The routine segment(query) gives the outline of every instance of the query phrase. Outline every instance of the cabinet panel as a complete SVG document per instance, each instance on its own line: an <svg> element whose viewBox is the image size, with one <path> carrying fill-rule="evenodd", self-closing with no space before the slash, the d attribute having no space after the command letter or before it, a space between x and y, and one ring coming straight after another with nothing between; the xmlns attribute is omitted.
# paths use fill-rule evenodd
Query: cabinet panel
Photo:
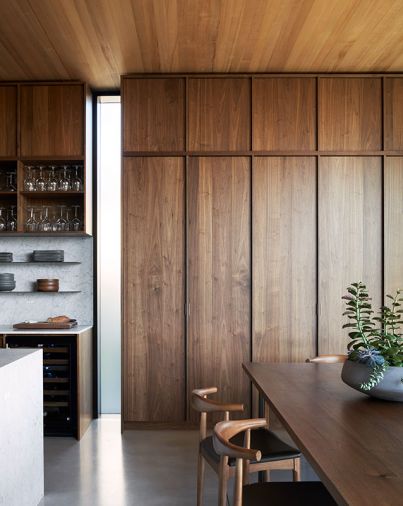
<svg viewBox="0 0 403 506"><path fill-rule="evenodd" d="M319 149L324 150L337 150L341 151L358 150L377 150L382 149L382 113L381 78L319 78Z"/></svg>
<svg viewBox="0 0 403 506"><path fill-rule="evenodd" d="M46 157L77 156L84 156L84 87L80 85L23 85L21 89L21 104L20 108L21 128L20 136L21 140L21 156L42 156Z"/></svg>
<svg viewBox="0 0 403 506"><path fill-rule="evenodd" d="M137 79L133 78L122 80L124 109L123 120L123 141L124 151L181 151L185 149L185 80L180 78L155 79Z"/></svg>
<svg viewBox="0 0 403 506"><path fill-rule="evenodd" d="M225 151L250 150L250 79L240 78L210 78L189 79L189 149L197 151Z"/></svg>
<svg viewBox="0 0 403 506"><path fill-rule="evenodd" d="M382 162L380 157L321 157L319 168L319 344L319 353L345 353L348 337L346 329L341 328L346 321L342 314L344 310L344 302L341 298L346 292L346 287L352 282L362 281L366 284L370 292L375 310L381 304L382 278Z"/></svg>
<svg viewBox="0 0 403 506"><path fill-rule="evenodd" d="M253 360L260 362L284 362L303 361L316 353L316 158L300 157L255 157L253 168L253 316Z"/></svg>
<svg viewBox="0 0 403 506"><path fill-rule="evenodd" d="M9 157L17 157L17 147L16 143L17 139L17 88L14 86L0 86L0 156Z"/></svg>
<svg viewBox="0 0 403 506"><path fill-rule="evenodd" d="M390 150L403 150L403 78L385 78L385 85L385 149Z"/></svg>
<svg viewBox="0 0 403 506"><path fill-rule="evenodd" d="M386 158L384 178L384 273L385 277L384 284L385 294L393 294L399 288L403 288L403 197L403 158L399 157Z"/></svg>
<svg viewBox="0 0 403 506"><path fill-rule="evenodd" d="M253 150L316 150L316 83L314 78L254 78L253 83Z"/></svg>
<svg viewBox="0 0 403 506"><path fill-rule="evenodd" d="M250 174L250 162L248 158L211 157L207 158L190 158L187 183L188 191L188 297L190 305L190 314L188 318L188 392L197 387L217 386L220 390L217 398L229 401L244 402L248 407L250 390L246 377L242 372L241 363L250 359ZM196 419L196 413L190 412L191 419Z"/></svg>
<svg viewBox="0 0 403 506"><path fill-rule="evenodd" d="M124 421L152 421L156 422L183 421L185 413L184 322L184 164L183 158L159 157L125 158L123 169L123 369L124 383L123 387Z"/></svg>

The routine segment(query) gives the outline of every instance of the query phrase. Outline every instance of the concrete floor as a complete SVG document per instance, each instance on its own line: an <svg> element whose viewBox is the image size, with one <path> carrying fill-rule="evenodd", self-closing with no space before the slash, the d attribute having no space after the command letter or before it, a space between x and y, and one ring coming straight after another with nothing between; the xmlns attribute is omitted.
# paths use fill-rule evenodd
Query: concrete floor
<svg viewBox="0 0 403 506"><path fill-rule="evenodd" d="M194 506L196 502L196 460L198 435L196 431L128 431L120 435L120 418L107 416L95 421L79 443L71 438L45 438L45 497L39 505L52 506ZM205 493L205 506L217 506L217 479L215 473L207 466ZM306 462L303 462L302 479L315 479L315 475ZM290 472L272 472L272 479L283 480L291 479Z"/></svg>

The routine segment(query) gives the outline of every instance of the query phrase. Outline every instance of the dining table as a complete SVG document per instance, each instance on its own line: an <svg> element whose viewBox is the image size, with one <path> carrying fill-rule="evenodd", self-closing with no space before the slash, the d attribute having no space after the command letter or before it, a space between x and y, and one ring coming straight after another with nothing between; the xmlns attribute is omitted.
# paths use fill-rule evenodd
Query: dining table
<svg viewBox="0 0 403 506"><path fill-rule="evenodd" d="M260 398L268 403L269 409L276 415L335 500L339 505L360 506L403 506L403 403L378 400L353 389L342 382L341 377L342 364L288 363L251 363L243 363L244 370L259 393Z"/></svg>

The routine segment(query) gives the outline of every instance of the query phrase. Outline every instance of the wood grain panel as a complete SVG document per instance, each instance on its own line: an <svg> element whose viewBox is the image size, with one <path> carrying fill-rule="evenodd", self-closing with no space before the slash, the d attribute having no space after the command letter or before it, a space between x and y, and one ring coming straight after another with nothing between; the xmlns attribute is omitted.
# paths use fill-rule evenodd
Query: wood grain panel
<svg viewBox="0 0 403 506"><path fill-rule="evenodd" d="M403 21L400 0L340 0L336 2L283 0L223 0L219 1L192 0L191 5L183 0L113 0L56 1L52 0L20 0L0 2L0 80L81 79L97 89L119 89L120 75L130 72L151 73L176 72L400 72L403 67L403 53L401 45Z"/></svg>
<svg viewBox="0 0 403 506"><path fill-rule="evenodd" d="M345 353L348 338L347 331L341 328L346 318L342 316L345 302L340 299L346 292L346 288L351 282L363 281L369 289L375 309L381 304L382 278L382 162L380 157L321 157L319 168L319 332L319 354L336 353Z"/></svg>
<svg viewBox="0 0 403 506"><path fill-rule="evenodd" d="M157 79L126 79L122 80L124 109L123 122L123 141L124 151L182 151L185 147L185 132L184 128L185 114L184 100L185 96L185 84L183 79Z"/></svg>
<svg viewBox="0 0 403 506"><path fill-rule="evenodd" d="M385 78L385 88L384 92L385 100L384 106L385 112L385 149L390 150L403 150L403 78Z"/></svg>
<svg viewBox="0 0 403 506"><path fill-rule="evenodd" d="M254 78L253 83L253 150L316 150L316 80L312 78Z"/></svg>
<svg viewBox="0 0 403 506"><path fill-rule="evenodd" d="M185 416L184 315L184 163L182 158L161 157L142 158L125 158L123 169L123 384L123 411L124 421L138 421L173 422L183 421Z"/></svg>
<svg viewBox="0 0 403 506"><path fill-rule="evenodd" d="M403 229L403 158L399 157L389 157L385 160L384 183L384 286L385 294L394 294L396 290L403 287L403 237L402 233Z"/></svg>
<svg viewBox="0 0 403 506"><path fill-rule="evenodd" d="M244 78L219 79L215 78L190 79L188 84L189 102L189 150L202 151L235 151L250 150L250 144L250 79Z"/></svg>
<svg viewBox="0 0 403 506"><path fill-rule="evenodd" d="M324 150L344 151L365 150L369 151L382 149L382 83L380 78L344 78L333 77L319 79L319 149Z"/></svg>
<svg viewBox="0 0 403 506"><path fill-rule="evenodd" d="M300 157L255 157L253 169L253 330L252 336L253 361L264 362L284 362L303 361L316 353L316 158Z"/></svg>
<svg viewBox="0 0 403 506"><path fill-rule="evenodd" d="M22 156L84 156L84 87L80 85L23 85L21 89L21 101L20 112L21 130L20 135Z"/></svg>
<svg viewBox="0 0 403 506"><path fill-rule="evenodd" d="M17 88L14 86L1 86L0 89L0 156L11 157L17 157Z"/></svg>
<svg viewBox="0 0 403 506"><path fill-rule="evenodd" d="M189 162L188 179L188 295L190 306L190 314L188 318L188 393L194 388L213 386L220 388L218 398L249 404L249 387L240 365L250 357L250 163L248 158L210 157L206 158L191 158ZM191 413L191 418L196 419L195 413Z"/></svg>

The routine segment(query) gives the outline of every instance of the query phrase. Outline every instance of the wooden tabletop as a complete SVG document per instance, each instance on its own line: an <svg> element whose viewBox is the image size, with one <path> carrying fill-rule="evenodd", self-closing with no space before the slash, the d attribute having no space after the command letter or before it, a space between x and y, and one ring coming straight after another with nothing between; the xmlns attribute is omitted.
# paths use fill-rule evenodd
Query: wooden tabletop
<svg viewBox="0 0 403 506"><path fill-rule="evenodd" d="M360 506L403 505L403 404L372 399L350 388L341 381L341 364L268 364L249 363L243 365L244 370L277 415L339 505Z"/></svg>

